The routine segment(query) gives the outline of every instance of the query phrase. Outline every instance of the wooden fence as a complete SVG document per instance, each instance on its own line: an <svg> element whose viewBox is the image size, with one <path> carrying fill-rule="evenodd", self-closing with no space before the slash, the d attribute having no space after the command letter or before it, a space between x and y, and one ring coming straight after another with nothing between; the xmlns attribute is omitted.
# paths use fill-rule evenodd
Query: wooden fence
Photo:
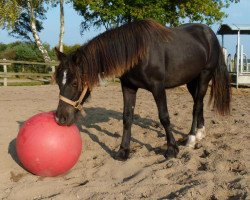
<svg viewBox="0 0 250 200"><path fill-rule="evenodd" d="M7 87L8 83L17 83L36 82L40 82L47 83L51 82L51 78L53 74L55 71L55 66L59 65L57 64L59 63L54 61L50 62L43 63L41 62L34 62L20 61L8 60L4 59L0 59L0 83L4 83L2 84ZM47 66L51 68L51 71L48 73L42 73L22 72L8 72L8 67L12 65L13 64L18 64L22 65L21 67L29 68L27 67L36 65L41 66ZM20 78L15 78L18 77Z"/></svg>

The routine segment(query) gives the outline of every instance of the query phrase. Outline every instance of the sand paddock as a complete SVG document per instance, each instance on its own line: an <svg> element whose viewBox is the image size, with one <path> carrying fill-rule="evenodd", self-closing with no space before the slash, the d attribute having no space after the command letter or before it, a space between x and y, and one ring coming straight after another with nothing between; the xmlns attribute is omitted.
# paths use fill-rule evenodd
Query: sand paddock
<svg viewBox="0 0 250 200"><path fill-rule="evenodd" d="M200 142L194 150L181 146L178 158L169 160L165 160L162 153L166 146L164 131L158 119L156 107L152 95L144 90L138 90L132 135L131 152L130 158L124 162L114 160L113 157L120 145L122 129L122 114L123 106L121 89L119 84L111 84L106 87L98 87L94 89L91 99L85 106L86 117L78 122L83 140L83 150L79 161L70 172L62 176L54 178L45 178L34 176L21 167L16 155L15 146L15 139L21 124L31 116L37 113L55 110L58 102L58 89L56 85L21 87L0 87L0 150L1 154L0 165L0 199L20 200L61 199L105 199L109 200L114 199L208 199L214 200L233 199L250 199L249 189L250 181L249 171L250 167L250 88L242 88L237 91L233 88L232 114L227 117L219 117L207 106L208 94L205 100L205 120L207 137ZM169 111L175 139L179 140L187 134L191 125L192 99L185 87L167 90Z"/></svg>

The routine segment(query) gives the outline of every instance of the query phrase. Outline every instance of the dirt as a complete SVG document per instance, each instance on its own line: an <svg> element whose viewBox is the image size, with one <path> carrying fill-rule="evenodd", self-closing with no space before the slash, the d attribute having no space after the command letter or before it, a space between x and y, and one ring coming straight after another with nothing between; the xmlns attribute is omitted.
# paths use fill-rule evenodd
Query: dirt
<svg viewBox="0 0 250 200"><path fill-rule="evenodd" d="M130 157L126 162L118 161L113 158L120 145L122 133L122 112L123 108L122 93L119 84L110 84L106 87L96 87L92 93L91 100L85 104L86 116L77 123L83 140L83 149L79 160L69 173L56 177L40 177L33 175L22 168L16 154L15 141L20 125L30 117L40 112L55 110L58 102L58 89L56 85L23 87L0 87L0 150L1 154L0 165L0 199L15 199L30 200L51 199L55 200L64 199L70 200L77 199L179 199L187 200L196 199L224 200L250 199L249 187L250 183L250 88L233 89L232 111L230 116L222 117L214 113L210 107L205 106L205 122L207 137L197 144L195 149L180 146L180 152L177 158L166 160L163 155L166 146L164 130L159 121L156 106L152 96L149 92L142 90L138 91L132 135L131 152ZM191 125L192 99L184 86L176 89L167 90L168 104L174 136L179 141L188 134ZM208 99L208 94L205 99L205 105L207 105Z"/></svg>

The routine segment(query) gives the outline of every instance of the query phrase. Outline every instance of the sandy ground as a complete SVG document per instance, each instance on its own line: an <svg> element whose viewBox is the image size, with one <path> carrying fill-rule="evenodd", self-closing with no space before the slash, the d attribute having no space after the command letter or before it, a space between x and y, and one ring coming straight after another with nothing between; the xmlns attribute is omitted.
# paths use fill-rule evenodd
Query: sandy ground
<svg viewBox="0 0 250 200"><path fill-rule="evenodd" d="M250 88L242 88L237 91L233 90L232 112L230 116L226 117L217 116L207 105L205 109L207 137L199 143L196 149L190 149L180 145L180 152L177 159L165 160L162 153L166 146L163 129L159 122L156 107L151 94L143 90L138 91L132 137L131 152L130 158L124 162L114 160L113 157L120 145L122 129L122 112L123 106L121 90L119 84L111 84L106 87L97 87L93 92L90 102L86 104L86 118L78 123L83 141L83 149L79 161L70 172L62 176L53 178L44 178L33 175L22 168L19 164L15 149L15 141L20 125L27 119L36 113L55 110L58 102L58 86L6 87L0 87L0 175L0 199L20 200L39 199L109 199L180 199L187 200L195 199L228 200L250 199L249 187L250 183ZM167 90L171 121L175 138L179 140L188 133L191 125L192 99L185 87Z"/></svg>

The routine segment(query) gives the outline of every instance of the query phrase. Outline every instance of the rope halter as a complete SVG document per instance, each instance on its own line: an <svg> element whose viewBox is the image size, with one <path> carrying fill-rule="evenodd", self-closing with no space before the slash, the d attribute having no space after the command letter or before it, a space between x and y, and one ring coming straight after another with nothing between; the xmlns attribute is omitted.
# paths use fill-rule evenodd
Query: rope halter
<svg viewBox="0 0 250 200"><path fill-rule="evenodd" d="M59 95L59 99L71 105L76 109L80 111L83 110L83 105L82 107L81 103L88 89L88 87L86 83L85 84L85 85L81 94L78 100L74 101L67 98L61 95Z"/></svg>

